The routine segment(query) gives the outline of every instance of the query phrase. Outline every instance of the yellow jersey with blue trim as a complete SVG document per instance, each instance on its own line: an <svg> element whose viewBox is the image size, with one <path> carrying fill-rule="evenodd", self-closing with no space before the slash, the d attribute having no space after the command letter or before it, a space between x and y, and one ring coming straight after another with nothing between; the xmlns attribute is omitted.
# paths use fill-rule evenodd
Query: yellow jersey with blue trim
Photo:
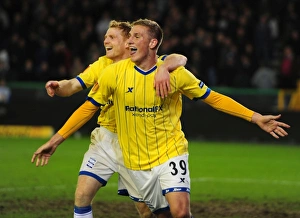
<svg viewBox="0 0 300 218"><path fill-rule="evenodd" d="M76 77L79 82L80 82L81 86L85 89L90 87L93 86L91 90L95 89L99 86L98 84L98 80L101 73L103 69L104 69L108 66L113 63L113 61L105 56L101 56L98 60L91 64L89 66L87 69ZM115 112L113 107L112 101L110 101L104 106L103 106L101 111L97 119L97 123L101 126L102 126L108 129L112 132L116 132ZM93 91L90 91L87 97L87 101L88 100L92 99Z"/></svg>
<svg viewBox="0 0 300 218"><path fill-rule="evenodd" d="M109 65L113 63L113 60L110 59L105 56L102 56L98 58L98 60L89 65L83 72L79 74L76 78L80 83L83 89L89 88L98 82L99 74L101 71Z"/></svg>
<svg viewBox="0 0 300 218"><path fill-rule="evenodd" d="M210 89L202 82L196 78L193 74L183 67L178 68L170 74L170 82L172 91L167 97L163 99L156 95L156 92L153 86L154 78L157 68L163 62L159 59L156 65L147 71L138 68L130 59L127 59L113 64L109 66L101 73L98 83L102 85L93 90L92 100L100 105L106 105L111 95L113 98L119 140L123 154L125 166L130 169L135 170L148 170L165 162L173 157L188 153L188 143L182 130L180 119L182 111L182 93L191 99L198 99L205 98L210 94Z"/></svg>

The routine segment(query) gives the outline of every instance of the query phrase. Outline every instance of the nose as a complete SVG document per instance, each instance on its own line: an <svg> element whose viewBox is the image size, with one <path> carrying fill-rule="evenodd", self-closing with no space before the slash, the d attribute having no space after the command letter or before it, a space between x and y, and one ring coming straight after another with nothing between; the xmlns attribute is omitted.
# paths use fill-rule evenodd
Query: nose
<svg viewBox="0 0 300 218"><path fill-rule="evenodd" d="M104 44L107 44L109 42L108 37L105 37L104 40Z"/></svg>
<svg viewBox="0 0 300 218"><path fill-rule="evenodd" d="M127 41L128 46L129 45L133 43L132 41L133 37L134 36L130 36Z"/></svg>

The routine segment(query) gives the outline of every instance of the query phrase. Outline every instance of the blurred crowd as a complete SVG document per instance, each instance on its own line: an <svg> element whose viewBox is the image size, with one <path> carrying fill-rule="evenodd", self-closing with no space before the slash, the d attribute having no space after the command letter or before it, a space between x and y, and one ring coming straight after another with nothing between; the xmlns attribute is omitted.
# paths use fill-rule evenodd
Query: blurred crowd
<svg viewBox="0 0 300 218"><path fill-rule="evenodd" d="M50 79L72 78L83 70L100 56L105 54L103 43L103 37L107 29L110 20L132 21L141 18L147 18L157 21L162 27L164 31L164 40L158 54L180 53L188 56L187 68L210 86L273 88L293 88L300 77L300 59L299 22L300 1L294 0L152 0L63 0L1 0L0 5L0 80L7 81L41 81L45 82Z"/></svg>

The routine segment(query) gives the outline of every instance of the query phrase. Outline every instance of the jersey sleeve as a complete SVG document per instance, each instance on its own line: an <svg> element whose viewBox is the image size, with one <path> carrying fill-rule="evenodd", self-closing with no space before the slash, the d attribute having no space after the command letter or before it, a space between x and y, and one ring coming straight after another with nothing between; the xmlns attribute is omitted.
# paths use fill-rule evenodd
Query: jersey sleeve
<svg viewBox="0 0 300 218"><path fill-rule="evenodd" d="M69 118L63 126L58 132L62 137L66 139L67 138L83 126L86 122L90 120L94 114L99 108L94 106L88 101L87 101L79 107Z"/></svg>
<svg viewBox="0 0 300 218"><path fill-rule="evenodd" d="M231 98L217 92L212 91L210 95L203 101L208 104L214 108L225 113L235 116L239 117L248 121L251 121L254 111L251 110L242 105Z"/></svg>
<svg viewBox="0 0 300 218"><path fill-rule="evenodd" d="M158 59L164 61L168 55L162 55L158 57Z"/></svg>
<svg viewBox="0 0 300 218"><path fill-rule="evenodd" d="M210 94L211 90L208 86L206 86L204 82L198 79L188 70L184 67L179 67L172 73L171 74L171 79L176 79L176 81L172 84L175 84L176 88L180 91L186 96L192 100L204 99Z"/></svg>
<svg viewBox="0 0 300 218"><path fill-rule="evenodd" d="M98 81L97 82L92 88L89 93L87 99L89 101L96 106L102 106L106 105L109 101L109 99L113 93L114 88L116 85L115 81L115 76L116 68L114 64L112 64L100 72Z"/></svg>
<svg viewBox="0 0 300 218"><path fill-rule="evenodd" d="M98 60L91 64L81 73L76 77L79 82L84 89L88 88L92 86L97 82L99 77L99 73L106 67L112 63L112 60L107 58L106 56L103 56L98 59Z"/></svg>

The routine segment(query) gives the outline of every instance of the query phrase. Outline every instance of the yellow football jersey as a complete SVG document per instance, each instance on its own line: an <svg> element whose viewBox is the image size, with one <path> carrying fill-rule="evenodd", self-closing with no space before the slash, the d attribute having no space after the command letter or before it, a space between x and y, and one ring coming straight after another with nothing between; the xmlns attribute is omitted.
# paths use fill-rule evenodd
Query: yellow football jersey
<svg viewBox="0 0 300 218"><path fill-rule="evenodd" d="M113 61L105 56L101 56L98 60L91 64L89 66L87 69L76 77L84 89L93 86L92 89L97 89L98 85L98 80L99 76L103 69L113 63ZM116 132L116 127L115 116L114 107L113 109L111 102L110 103L103 107L98 117L97 122L100 125L108 129L113 132ZM86 99L92 99L90 95L91 91Z"/></svg>
<svg viewBox="0 0 300 218"><path fill-rule="evenodd" d="M98 79L100 74L102 70L108 66L113 63L113 61L105 56L101 56L98 60L91 64L89 66L87 69L76 77L84 89L88 88L92 86L93 86L92 90L94 90L98 88ZM116 128L115 113L112 101L112 97L110 99L106 105L101 108L101 111L96 122L100 125L108 129L113 132L115 132L118 130ZM91 91L88 95L87 100L90 100L93 104L97 106L97 102L93 102L93 91ZM164 60L167 56L168 55L163 55L159 57L160 60Z"/></svg>
<svg viewBox="0 0 300 218"><path fill-rule="evenodd" d="M113 63L113 61L105 56L102 56L98 58L98 60L91 64L81 73L76 77L84 89L88 88L92 86L96 83L98 82L99 74L99 72L109 65Z"/></svg>
<svg viewBox="0 0 300 218"><path fill-rule="evenodd" d="M102 85L92 90L90 95L93 101L104 106L112 94L114 103L118 135L124 158L125 166L134 170L147 170L163 163L169 159L176 156L188 153L188 144L181 127L180 117L182 112L182 93L190 98L204 98L209 95L210 89L202 82L196 78L193 74L183 67L178 68L170 74L170 80L172 91L167 98L163 99L157 96L153 84L154 78L157 68L162 62L160 59L154 67L147 71L140 70L129 58L118 62L107 67L101 74L98 83Z"/></svg>

